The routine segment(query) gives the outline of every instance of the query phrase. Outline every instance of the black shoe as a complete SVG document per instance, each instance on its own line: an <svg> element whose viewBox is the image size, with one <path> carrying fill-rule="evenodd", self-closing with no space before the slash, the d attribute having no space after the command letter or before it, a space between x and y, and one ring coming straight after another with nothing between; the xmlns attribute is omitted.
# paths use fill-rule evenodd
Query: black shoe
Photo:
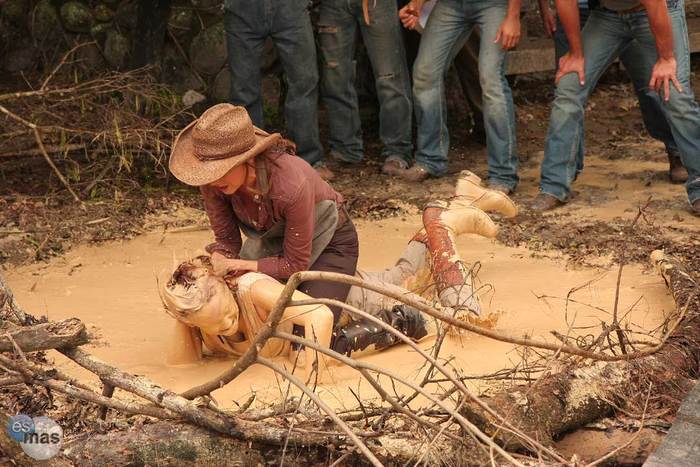
<svg viewBox="0 0 700 467"><path fill-rule="evenodd" d="M401 304L393 306L392 310L391 325L395 328L399 330L408 337L416 341L420 340L428 334L425 318L419 310L406 304Z"/></svg>

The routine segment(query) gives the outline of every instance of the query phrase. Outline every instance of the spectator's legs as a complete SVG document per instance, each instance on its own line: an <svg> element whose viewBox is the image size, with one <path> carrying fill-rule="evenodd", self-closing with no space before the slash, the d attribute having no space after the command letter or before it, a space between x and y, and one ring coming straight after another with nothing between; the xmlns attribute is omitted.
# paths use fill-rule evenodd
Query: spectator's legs
<svg viewBox="0 0 700 467"><path fill-rule="evenodd" d="M541 191L554 197L561 201L566 201L569 195L571 182L575 179L583 134L584 108L588 98L602 74L630 40L630 33L625 31L625 26L619 15L596 10L592 12L582 34L583 47L585 55L585 84L581 86L577 75L571 73L562 77L557 86L545 143L545 154L541 169Z"/></svg>
<svg viewBox="0 0 700 467"><path fill-rule="evenodd" d="M482 144L486 145L483 120L482 90L479 82L478 63L478 59L481 36L480 30L476 27L469 36L468 40L455 56L454 63L455 67L458 71L458 75L463 93L469 106L474 122L473 135L475 139Z"/></svg>
<svg viewBox="0 0 700 467"><path fill-rule="evenodd" d="M517 170L519 163L517 152L515 119L512 93L505 76L505 62L506 52L499 43L494 42L498 29L506 15L507 4L503 2L479 2L478 11L475 16L482 32L481 36L479 56L479 74L482 94L483 115L487 141L489 183L501 185L513 190L518 182Z"/></svg>
<svg viewBox="0 0 700 467"><path fill-rule="evenodd" d="M473 28L474 23L466 16L462 0L440 0L432 11L422 37L418 54L413 69L413 88L414 102L417 125L417 136L416 163L424 168L433 176L442 176L447 172L449 143L444 86L444 77L452 56L451 52L457 43L460 48Z"/></svg>
<svg viewBox="0 0 700 467"><path fill-rule="evenodd" d="M683 163L687 170L689 175L686 185L689 201L693 203L700 198L700 108L697 103L690 82L690 68L688 35L683 2L679 2L675 8L669 8L669 13L672 25L674 44L674 52L677 64L677 77L682 87L682 92L678 92L672 85L668 101L659 101L676 143L680 151ZM633 69L635 74L635 80L650 76L657 57L656 45L646 14L631 15L630 21L633 34L638 44L643 65ZM661 100L656 93L650 94Z"/></svg>
<svg viewBox="0 0 700 467"><path fill-rule="evenodd" d="M312 166L322 161L322 148L319 137L318 122L318 68L315 43L308 8L308 2L301 0L285 0L279 2L273 19L271 35L287 78L288 88L285 105L285 114L286 124L289 135L297 146L297 153Z"/></svg>
<svg viewBox="0 0 700 467"><path fill-rule="evenodd" d="M634 46L634 42L621 54L621 61L631 77L637 97L645 126L650 136L664 143L670 164L669 176L673 183L682 183L686 181L688 175L681 162L681 156L672 134L671 129L665 117L659 100L650 94L648 87L649 78L636 69L644 64L646 60L640 56L641 49ZM685 16L680 21L685 24ZM689 56L683 59L689 62Z"/></svg>
<svg viewBox="0 0 700 467"><path fill-rule="evenodd" d="M238 1L232 0L226 0L225 5L224 22L226 34L228 54L228 65L231 73L230 90L230 102L235 105L245 106L255 126L263 127L263 106L261 92L261 85L260 64L264 41L267 36L266 15L262 2L247 2L245 8L241 8Z"/></svg>
<svg viewBox="0 0 700 467"><path fill-rule="evenodd" d="M392 0L385 0L369 4L369 12L370 24L365 24L362 14L360 0L356 6L356 15L359 20L361 33L373 68L380 110L379 115L379 134L384 147L382 153L386 159L396 158L408 163L412 152L411 132L412 128L412 107L411 88L396 1Z"/></svg>
<svg viewBox="0 0 700 467"><path fill-rule="evenodd" d="M356 73L354 57L357 22L354 15L347 5L347 0L323 0L320 5L319 34L318 33L322 62L322 97L326 109L329 126L328 141L332 157L351 163L359 162L363 156L363 148L357 96L354 83Z"/></svg>
<svg viewBox="0 0 700 467"><path fill-rule="evenodd" d="M557 16L556 30L554 34L555 56L555 68L558 69L559 59L569 51L569 44L563 26ZM584 161L585 147L583 133L584 135L583 127L581 130L581 135L577 157L577 168L574 180L583 169L584 165ZM590 14L590 10L587 8L579 8L580 29L583 30ZM583 126L583 121L581 123Z"/></svg>

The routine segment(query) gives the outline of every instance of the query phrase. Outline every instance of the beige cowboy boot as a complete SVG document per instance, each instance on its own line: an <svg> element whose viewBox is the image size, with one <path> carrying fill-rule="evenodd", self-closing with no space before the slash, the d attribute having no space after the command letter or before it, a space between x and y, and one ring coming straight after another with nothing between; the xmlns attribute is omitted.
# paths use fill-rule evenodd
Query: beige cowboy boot
<svg viewBox="0 0 700 467"><path fill-rule="evenodd" d="M456 187L454 197L449 204L475 206L484 211L489 212L495 212L509 218L514 217L518 214L518 207L506 194L500 191L487 188L481 185L481 180L477 175L467 170L463 170L460 174Z"/></svg>
<svg viewBox="0 0 700 467"><path fill-rule="evenodd" d="M424 210L423 219L432 266L432 271L441 305L458 310L465 309L479 315L481 311L479 300L474 290L473 278L471 271L461 258L457 250L455 240L458 235L469 233L480 235L489 238L494 238L498 231L497 227L485 212L474 206L463 206L455 207L453 203L449 203L449 208L442 203L437 203L428 207Z"/></svg>

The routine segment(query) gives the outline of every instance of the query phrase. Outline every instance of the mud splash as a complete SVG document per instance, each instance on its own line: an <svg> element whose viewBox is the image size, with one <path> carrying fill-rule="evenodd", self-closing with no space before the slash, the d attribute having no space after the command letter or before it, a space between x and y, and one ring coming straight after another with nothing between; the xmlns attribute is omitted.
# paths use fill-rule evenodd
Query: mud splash
<svg viewBox="0 0 700 467"><path fill-rule="evenodd" d="M165 235L149 234L130 241L110 243L98 247L83 246L48 264L18 268L5 274L19 302L34 314L47 314L50 320L77 316L89 325L98 339L89 349L96 356L135 374L144 375L178 392L209 380L231 365L231 360L211 358L194 365L175 367L165 365L165 352L174 320L162 310L156 287L156 277L171 272L174 262L200 253L198 247L210 242L210 232L201 231ZM495 328L511 334L533 336L554 341L550 331L583 335L599 333L601 321L609 321L615 292L615 272L605 268L571 268L558 253L533 253L523 248L510 248L477 236L465 235L458 240L460 255L467 260L481 262L480 281L493 287L482 299L485 315L499 316ZM674 308L661 277L636 265L625 268L620 297L621 316L631 309L626 319L634 330L652 330L662 323L665 314ZM467 375L490 374L520 362L521 356L512 345L469 334L449 336L440 352L443 358L452 357L451 364ZM381 269L392 263L421 222L417 215L374 222L357 221L361 247L360 265L367 270ZM274 402L288 393L288 385L265 368L254 366L229 385L215 392L214 396L222 407L233 407L255 393L259 405ZM337 365L332 370L329 382L319 386L318 393L339 411L357 406L351 391L369 402L374 398L373 390L351 369ZM360 356L373 364L389 367L407 377L417 380L423 360L404 345L381 352ZM88 375L54 355L60 366L73 375L88 379ZM582 287L576 294L566 308L564 299L571 288ZM487 382L476 380L471 383L475 389L485 389ZM426 350L431 348L434 339L428 338L419 344ZM290 368L289 360L279 360Z"/></svg>

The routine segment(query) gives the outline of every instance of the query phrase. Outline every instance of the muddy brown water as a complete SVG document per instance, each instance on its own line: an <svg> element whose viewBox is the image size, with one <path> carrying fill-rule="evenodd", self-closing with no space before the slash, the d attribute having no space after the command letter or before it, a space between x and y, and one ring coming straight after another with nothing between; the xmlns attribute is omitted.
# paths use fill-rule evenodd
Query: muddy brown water
<svg viewBox="0 0 700 467"><path fill-rule="evenodd" d="M200 363L187 366L167 366L165 355L173 321L162 309L156 287L156 277L165 275L172 270L174 260L183 260L197 253L211 238L207 231L173 234L148 234L129 241L109 243L98 246L82 246L48 264L37 264L8 271L7 278L22 306L36 315L46 314L52 321L77 316L90 327L97 340L87 348L99 358L130 372L151 378L158 383L176 391L184 390L213 378L233 364L229 358L208 358ZM485 313L501 313L495 329L513 335L527 335L555 342L549 331L566 332L569 327L565 318L563 299L571 288L585 286L571 297L577 301L568 305L568 318L578 327L593 327L571 331L575 334L599 334L601 321L609 322L614 300L616 279L615 267L573 268L557 253L533 254L526 249L510 248L477 236L465 235L457 241L463 259L481 262L480 281L493 285L493 292L483 299ZM622 315L631 309L625 320L635 330L654 330L674 306L661 277L637 265L628 265L622 277L619 308ZM515 346L472 334L448 337L441 353L442 358L453 357L450 363L467 375L489 374L522 361ZM360 266L368 271L386 267L394 261L421 221L417 215L375 222L357 221L361 245ZM215 392L214 396L221 406L230 407L243 402L255 391L258 405L277 402L288 386L265 367L252 366L232 383ZM358 406L350 389L367 401L376 396L351 368L335 366L328 381L319 386L319 394L336 409L351 408ZM413 380L418 380L422 359L408 347L400 345L380 353L367 353L358 358L389 368ZM96 378L54 354L60 366L69 373L97 384ZM419 345L426 350L431 349L434 338L426 338ZM471 383L476 389L484 389L484 383L478 380ZM280 363L292 367L288 359L279 359Z"/></svg>

